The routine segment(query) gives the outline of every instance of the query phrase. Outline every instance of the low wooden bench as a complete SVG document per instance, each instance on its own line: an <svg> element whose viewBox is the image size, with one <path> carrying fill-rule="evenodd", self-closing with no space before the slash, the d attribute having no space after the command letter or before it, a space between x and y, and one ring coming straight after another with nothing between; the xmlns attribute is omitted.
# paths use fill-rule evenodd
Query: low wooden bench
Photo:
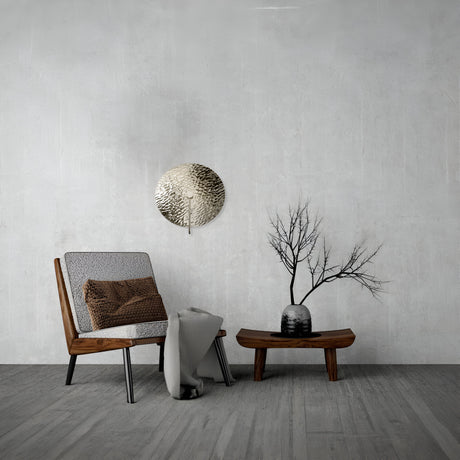
<svg viewBox="0 0 460 460"><path fill-rule="evenodd" d="M355 341L355 335L351 329L347 329L328 331L320 331L312 333L312 336L307 338L286 338L275 332L245 329L241 329L236 337L238 343L244 347L255 349L254 372L254 381L261 381L263 376L268 348L324 348L326 365L330 381L337 381L337 368L336 349L350 346Z"/></svg>

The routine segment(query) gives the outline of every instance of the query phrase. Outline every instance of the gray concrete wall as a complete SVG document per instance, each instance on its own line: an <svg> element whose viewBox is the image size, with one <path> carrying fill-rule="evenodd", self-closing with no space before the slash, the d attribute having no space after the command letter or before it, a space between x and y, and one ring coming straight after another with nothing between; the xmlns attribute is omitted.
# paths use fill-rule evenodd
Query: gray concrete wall
<svg viewBox="0 0 460 460"><path fill-rule="evenodd" d="M325 217L323 228L339 260L356 241L366 237L371 244L385 243L373 267L380 277L391 281L380 303L351 282L340 281L315 292L310 301L314 329L353 328L358 338L351 348L339 353L341 363L459 363L460 289L460 142L459 135L460 5L458 1L432 0L232 1L1 1L0 6L0 52L1 282L0 361L6 363L62 363L67 357L53 270L53 258L69 250L144 250L150 253L161 292L169 311L195 305L224 316L229 335L226 344L231 363L252 362L252 352L237 345L234 337L239 328L278 329L282 309L288 302L288 276L267 243L268 211L283 210L302 196L311 198L312 207ZM185 162L198 162L214 169L225 183L227 198L223 211L210 225L194 230L191 236L162 217L154 203L155 184L166 170ZM322 351L289 350L270 353L269 362L323 362ZM136 349L132 361L147 363L156 360L157 349L150 346ZM81 362L121 362L121 352L82 357Z"/></svg>

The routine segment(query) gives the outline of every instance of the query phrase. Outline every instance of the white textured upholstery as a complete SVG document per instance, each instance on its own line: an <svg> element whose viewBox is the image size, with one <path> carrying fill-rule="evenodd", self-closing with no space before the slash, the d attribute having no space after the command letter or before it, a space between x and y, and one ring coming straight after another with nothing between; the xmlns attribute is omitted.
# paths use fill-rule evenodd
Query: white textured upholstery
<svg viewBox="0 0 460 460"><path fill-rule="evenodd" d="M156 321L152 322L147 322L102 329L94 331L82 333L78 334L80 338L131 338L135 339L165 336L168 325L168 321Z"/></svg>
<svg viewBox="0 0 460 460"><path fill-rule="evenodd" d="M167 321L148 322L114 327L93 331L90 316L83 295L82 287L87 279L116 281L120 280L141 278L150 276L154 277L149 255L141 252L69 252L64 255L63 270L67 289L71 303L76 328L81 338L89 337L114 338L142 338L162 336L166 335Z"/></svg>

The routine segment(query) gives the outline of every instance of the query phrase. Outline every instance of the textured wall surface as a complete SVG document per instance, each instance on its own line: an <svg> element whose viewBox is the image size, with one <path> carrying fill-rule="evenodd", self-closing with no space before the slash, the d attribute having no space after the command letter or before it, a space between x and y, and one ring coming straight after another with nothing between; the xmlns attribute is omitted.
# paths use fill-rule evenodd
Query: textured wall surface
<svg viewBox="0 0 460 460"><path fill-rule="evenodd" d="M340 281L315 292L310 301L314 330L352 327L358 338L352 347L339 353L340 363L459 363L460 291L460 141L459 136L460 2L444 0L406 1L394 0L240 1L43 1L0 0L0 193L1 283L0 363L62 363L68 361L53 270L53 258L71 250L145 251L150 254L161 294L169 312L194 305L224 316L229 336L225 342L230 362L249 363L253 358L252 351L239 347L234 337L239 328L278 329L282 309L288 302L288 276L267 243L268 213L295 203L299 196L310 197L313 208L324 217L323 228L339 261L355 241L366 238L371 244L383 242L384 247L375 262L375 273L391 282L380 303L351 282ZM213 222L191 233L166 221L154 204L154 189L163 172L184 162L197 162L212 168L223 180L227 194L224 209ZM268 363L323 362L322 350L282 350L269 352ZM146 363L158 360L155 345L134 349L133 363ZM121 351L80 358L81 363L121 362Z"/></svg>

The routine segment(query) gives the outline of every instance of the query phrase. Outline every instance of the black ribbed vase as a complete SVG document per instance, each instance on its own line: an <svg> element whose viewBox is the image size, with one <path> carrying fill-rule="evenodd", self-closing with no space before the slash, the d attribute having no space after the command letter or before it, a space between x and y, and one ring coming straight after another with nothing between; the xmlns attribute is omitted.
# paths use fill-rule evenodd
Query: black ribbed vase
<svg viewBox="0 0 460 460"><path fill-rule="evenodd" d="M312 325L310 311L305 305L289 305L283 310L281 322L281 334L288 337L306 337L310 335L312 330Z"/></svg>

